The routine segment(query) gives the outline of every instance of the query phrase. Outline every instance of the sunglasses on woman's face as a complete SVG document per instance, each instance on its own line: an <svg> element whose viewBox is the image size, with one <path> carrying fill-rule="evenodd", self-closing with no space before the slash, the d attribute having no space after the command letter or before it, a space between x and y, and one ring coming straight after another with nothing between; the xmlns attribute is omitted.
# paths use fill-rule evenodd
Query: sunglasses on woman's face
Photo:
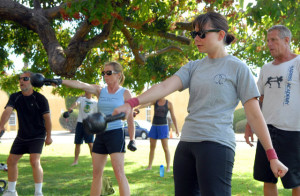
<svg viewBox="0 0 300 196"><path fill-rule="evenodd" d="M190 36L191 35L194 40L197 35L202 39L204 39L206 37L206 33L211 32L219 32L222 30L218 29L208 29L210 30L206 30L199 32L201 31L198 32L194 31L190 32Z"/></svg>
<svg viewBox="0 0 300 196"><path fill-rule="evenodd" d="M108 75L109 76L113 74L114 73L119 73L114 71L109 70L107 71L102 71L101 74L103 76Z"/></svg>
<svg viewBox="0 0 300 196"><path fill-rule="evenodd" d="M30 77L19 77L19 80L28 81L30 80Z"/></svg>

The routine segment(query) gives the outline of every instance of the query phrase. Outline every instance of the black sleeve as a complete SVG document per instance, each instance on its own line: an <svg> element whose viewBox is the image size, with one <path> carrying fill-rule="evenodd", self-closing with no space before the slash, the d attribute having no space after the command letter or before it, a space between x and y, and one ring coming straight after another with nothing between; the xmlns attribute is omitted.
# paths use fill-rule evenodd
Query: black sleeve
<svg viewBox="0 0 300 196"><path fill-rule="evenodd" d="M9 99L5 107L6 110L6 107L11 107L15 109L15 106L16 102L18 95L17 97L18 94L17 93L13 93L9 98Z"/></svg>
<svg viewBox="0 0 300 196"><path fill-rule="evenodd" d="M51 113L50 112L49 105L48 101L44 95L40 94L39 99L38 104L40 108L41 114Z"/></svg>

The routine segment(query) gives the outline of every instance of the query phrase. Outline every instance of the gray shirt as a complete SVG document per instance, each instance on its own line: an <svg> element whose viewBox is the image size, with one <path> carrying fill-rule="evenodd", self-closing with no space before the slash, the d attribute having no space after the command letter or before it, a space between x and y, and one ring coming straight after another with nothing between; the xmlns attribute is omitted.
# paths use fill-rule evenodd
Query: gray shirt
<svg viewBox="0 0 300 196"><path fill-rule="evenodd" d="M245 64L237 58L231 55L228 55L222 58L213 59L206 57L200 60L192 61L188 63L175 73L182 81L183 89L189 88L190 97L188 107L188 115L185 120L182 130L181 141L193 142L210 141L220 143L229 147L235 150L235 136L232 124L234 111L240 99L243 105L248 100L255 97L259 97L260 95L251 72Z"/></svg>

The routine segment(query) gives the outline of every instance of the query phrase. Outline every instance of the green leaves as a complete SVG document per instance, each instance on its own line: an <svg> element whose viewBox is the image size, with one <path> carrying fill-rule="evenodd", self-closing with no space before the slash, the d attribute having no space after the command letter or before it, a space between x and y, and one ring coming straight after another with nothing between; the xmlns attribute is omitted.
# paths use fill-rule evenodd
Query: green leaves
<svg viewBox="0 0 300 196"><path fill-rule="evenodd" d="M48 39L41 41L41 35L35 33L15 20L2 20L0 24L1 37L0 42L0 72L1 70L0 81L1 88L10 92L16 89L17 84L13 76L6 76L4 70L12 70L14 66L8 56L11 52L24 55L23 61L27 63L29 70L42 73L47 77L53 77L63 73L56 70L62 69L71 70L65 64L73 66L77 70L72 79L99 84L102 79L100 75L103 64L108 61L119 61L124 67L126 79L124 84L136 92L141 92L146 85L152 85L165 79L173 74L189 60L203 58L206 54L200 54L194 44L185 40L191 39L188 34L191 29L190 23L196 15L210 11L216 11L222 14L227 18L229 25L229 32L236 36L236 42L227 47L228 52L236 56L252 67L261 66L272 59L266 46L266 30L276 24L283 24L291 29L293 36L291 48L299 54L300 48L299 0L258 0L254 3L249 3L243 11L245 0L234 1L230 0L154 0L81 0L77 1L65 0L50 1L40 0L41 6L44 12L39 12L42 14L50 11L57 10L46 17L52 29L45 29L45 35L48 31L54 31L58 44L62 47L62 51L54 52L48 49L48 54L45 49L53 40ZM97 40L111 19L115 19L110 30L105 32L110 35L101 41ZM62 95L81 94L78 90L59 88L54 91ZM33 11L34 0L21 0L13 2L19 2L29 8L27 12ZM98 43L86 52L80 51L88 48L91 42ZM85 58L78 61L74 56L83 54ZM166 52L160 52L169 47L177 48ZM75 55L71 53L70 49L78 48ZM51 64L49 60L57 58L56 64ZM123 32L129 33L126 37ZM5 8L0 10L2 14Z"/></svg>

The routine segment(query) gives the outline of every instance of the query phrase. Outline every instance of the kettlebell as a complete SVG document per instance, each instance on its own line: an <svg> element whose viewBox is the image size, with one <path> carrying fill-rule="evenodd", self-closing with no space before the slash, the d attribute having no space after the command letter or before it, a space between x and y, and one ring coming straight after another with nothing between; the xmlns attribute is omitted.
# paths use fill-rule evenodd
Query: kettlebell
<svg viewBox="0 0 300 196"><path fill-rule="evenodd" d="M32 86L40 88L41 87L44 85L50 86L53 83L57 85L63 84L62 83L62 79L48 79L43 76L43 74L39 73L35 73L31 74L31 79L30 79Z"/></svg>
<svg viewBox="0 0 300 196"><path fill-rule="evenodd" d="M101 112L96 112L98 113L95 113L88 115L88 117L83 120L83 126L85 131L90 134L99 134L103 133L106 129L107 127L107 123L113 121L121 119L125 117L125 113L121 113L113 116L109 115L106 116L105 114Z"/></svg>
<svg viewBox="0 0 300 196"><path fill-rule="evenodd" d="M5 190L7 183L5 180L0 180L0 189L0 193L3 193ZM1 185L2 183L3 185L2 187Z"/></svg>
<svg viewBox="0 0 300 196"><path fill-rule="evenodd" d="M72 109L71 111L67 111L63 113L63 117L66 118L68 118L73 111Z"/></svg>

